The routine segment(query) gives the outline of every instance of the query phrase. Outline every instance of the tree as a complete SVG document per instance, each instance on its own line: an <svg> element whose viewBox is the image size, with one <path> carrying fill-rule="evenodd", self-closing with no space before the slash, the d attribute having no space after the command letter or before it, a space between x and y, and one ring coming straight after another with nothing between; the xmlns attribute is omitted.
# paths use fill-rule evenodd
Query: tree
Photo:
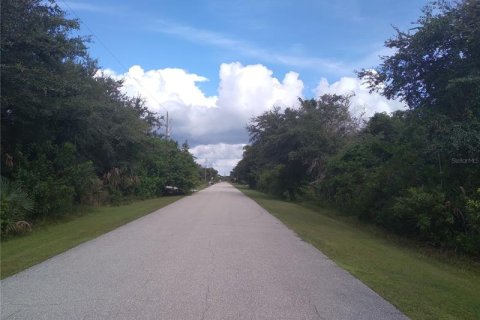
<svg viewBox="0 0 480 320"><path fill-rule="evenodd" d="M1 12L1 68L2 72L1 93L2 153L13 153L14 145L55 139L56 127L62 117L71 110L64 107L66 98L78 96L88 83L87 79L96 71L95 63L87 54L84 38L70 36L71 32L79 27L78 21L65 18L64 12L52 2L48 3L38 0L8 0L2 1Z"/></svg>
<svg viewBox="0 0 480 320"><path fill-rule="evenodd" d="M324 178L315 184L317 193L321 199L357 216L363 220L370 221L400 234L415 237L434 245L454 248L472 253L478 252L473 247L479 248L478 213L469 210L467 199L475 199L480 177L480 172L474 163L457 165L451 161L459 155L451 138L459 136L453 132L460 130L456 125L452 128L452 121L429 113L422 113L422 117L415 111L398 111L391 115L383 114L375 114L368 122L355 141L327 160Z"/></svg>
<svg viewBox="0 0 480 320"><path fill-rule="evenodd" d="M401 233L409 233L423 238L432 243L474 253L480 248L477 213L472 211L469 205L476 196L480 174L477 163L480 143L480 2L471 0L463 0L458 2L436 1L426 6L421 17L416 22L416 27L408 32L397 31L396 37L387 41L386 46L396 50L392 56L382 58L382 64L375 70L362 70L358 75L368 82L371 89L379 91L388 98L402 98L412 110L402 113L401 117L373 117L368 124L369 132L365 132L363 139L347 153L357 150L356 156L365 159L377 159L370 171L381 172L381 176L369 175L366 182L348 181L351 176L358 177L362 167L348 162L348 156L341 156L330 163L331 169L323 186L325 191L330 187L329 196L339 197L339 192L334 190L356 189L355 185L360 185L361 190L371 190L365 193L353 191L351 199L342 203L353 205L362 201L366 204L360 212L380 224ZM390 142L381 144L380 150L387 150L388 158L381 160L369 150L388 134ZM395 177L388 185L380 184L387 177Z"/></svg>
<svg viewBox="0 0 480 320"><path fill-rule="evenodd" d="M257 161L255 157L258 153L252 148L256 148L253 146L247 145L243 147L244 152L242 158L238 163L233 169L231 175L239 182L248 184L251 188L255 188L257 183L258 177L257 171L258 171L257 165Z"/></svg>
<svg viewBox="0 0 480 320"><path fill-rule="evenodd" d="M407 32L396 29L397 36L386 41L385 46L395 50L394 55L383 57L381 65L374 70L364 69L358 73L360 77L367 81L371 89L379 91L388 98L401 98L411 109L424 108L432 109L446 114L457 120L480 116L480 2L476 0L464 0L457 2L449 2L441 0L429 3L424 9L423 14L416 22L416 26Z"/></svg>
<svg viewBox="0 0 480 320"><path fill-rule="evenodd" d="M251 138L251 145L245 149L243 158L234 170L234 174L241 180L266 191L294 199L307 184L320 178L324 171L326 159L333 155L350 139L357 129L357 121L349 114L349 96L325 95L316 99L300 100L300 107L296 109L287 108L282 113L278 107L253 119L247 128Z"/></svg>
<svg viewBox="0 0 480 320"><path fill-rule="evenodd" d="M131 196L154 196L163 194L166 184L173 184L188 193L197 180L195 163L185 144L182 150L176 142L161 140L156 133L161 123L156 114L149 111L141 97L128 97L122 91L122 82L97 74L98 66L88 54L86 44L88 39L72 35L74 31L80 29L78 21L67 18L65 13L53 1L29 0L6 0L1 3L1 128L2 132L1 141L2 176L10 179L30 196L34 203L32 210L12 215L16 219L22 215L31 220L65 214L75 205L83 203L96 204L104 202L118 203Z"/></svg>

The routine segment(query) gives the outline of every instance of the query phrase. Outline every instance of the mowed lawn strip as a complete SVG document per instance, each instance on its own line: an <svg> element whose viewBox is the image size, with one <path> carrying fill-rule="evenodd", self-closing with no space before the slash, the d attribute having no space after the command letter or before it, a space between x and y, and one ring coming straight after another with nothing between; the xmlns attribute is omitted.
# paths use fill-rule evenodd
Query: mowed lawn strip
<svg viewBox="0 0 480 320"><path fill-rule="evenodd" d="M259 192L239 187L239 189L294 231L304 240L312 244L343 268L367 285L412 319L480 319L480 264L469 260L449 261L427 255L417 248L399 243L378 232L371 232L372 227L334 216L326 210L318 208L308 208L301 205L272 198Z"/></svg>
<svg viewBox="0 0 480 320"><path fill-rule="evenodd" d="M120 226L145 215L174 202L182 197L180 196L171 196L139 201L127 205L117 206L104 206L92 209L82 215L73 217L67 221L62 221L49 225L40 226L32 232L25 235L9 239L1 243L1 279L7 277L76 246L84 242L95 238Z"/></svg>

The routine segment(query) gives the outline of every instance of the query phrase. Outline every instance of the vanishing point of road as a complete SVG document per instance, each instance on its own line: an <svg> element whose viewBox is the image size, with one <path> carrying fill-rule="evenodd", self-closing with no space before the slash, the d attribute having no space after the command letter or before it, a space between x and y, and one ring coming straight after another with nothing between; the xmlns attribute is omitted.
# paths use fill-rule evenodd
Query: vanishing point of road
<svg viewBox="0 0 480 320"><path fill-rule="evenodd" d="M26 270L1 281L1 319L177 319L182 320L220 319L407 319L397 309L355 278L335 265L332 261L312 246L304 242L278 220L228 183L220 183L181 200Z"/></svg>

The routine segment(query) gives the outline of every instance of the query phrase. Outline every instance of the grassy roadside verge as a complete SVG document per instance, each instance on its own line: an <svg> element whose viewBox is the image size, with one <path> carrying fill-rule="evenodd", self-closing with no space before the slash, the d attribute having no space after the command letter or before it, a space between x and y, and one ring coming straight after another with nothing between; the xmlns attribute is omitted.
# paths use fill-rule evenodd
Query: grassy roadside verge
<svg viewBox="0 0 480 320"><path fill-rule="evenodd" d="M76 246L79 244L97 237L120 226L165 206L181 198L181 196L171 196L139 201L126 205L112 207L110 206L104 206L92 209L80 216L71 218L71 219L39 227L32 232L22 236L9 239L1 243L1 279L7 277Z"/></svg>
<svg viewBox="0 0 480 320"><path fill-rule="evenodd" d="M239 189L297 233L301 238L315 246L339 265L370 287L413 319L480 319L480 265L472 261L444 261L440 258L430 256L413 247L402 245L378 232L371 232L372 227L337 217L322 209L308 207L272 198L259 192L239 187Z"/></svg>

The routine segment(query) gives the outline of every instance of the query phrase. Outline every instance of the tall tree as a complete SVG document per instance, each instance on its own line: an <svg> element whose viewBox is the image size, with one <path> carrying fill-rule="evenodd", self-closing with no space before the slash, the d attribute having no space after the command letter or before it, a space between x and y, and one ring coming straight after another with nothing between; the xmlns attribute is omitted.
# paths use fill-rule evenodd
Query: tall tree
<svg viewBox="0 0 480 320"><path fill-rule="evenodd" d="M393 55L384 57L381 65L374 70L364 69L359 72L359 76L368 82L371 88L379 91L388 98L402 98L411 109L426 108L440 111L456 119L463 119L473 117L480 117L480 2L476 0L464 0L457 2L440 0L431 3L424 8L423 15L415 22L415 27L406 32L396 29L397 33L395 37L386 41L385 46L395 50Z"/></svg>
<svg viewBox="0 0 480 320"><path fill-rule="evenodd" d="M78 21L70 19L54 1L32 0L4 0L1 6L1 143L2 177L8 177L34 200L34 209L26 213L29 219L67 213L73 204L80 203L120 202L126 196L138 195L148 197L162 194L166 184L173 184L188 193L197 180L196 166L187 146L182 149L175 142L162 140L156 134L160 121L156 114L148 110L141 97L131 98L122 93L122 82L97 74L98 66L88 55L85 38L75 36L74 32L79 29ZM2 212L2 220L14 221L17 216L14 211Z"/></svg>
<svg viewBox="0 0 480 320"><path fill-rule="evenodd" d="M70 36L71 32L79 28L78 21L66 18L64 13L55 3L38 0L7 0L2 2L1 11L1 65L2 75L1 90L2 152L13 152L13 145L55 139L56 125L68 110L62 106L67 98L78 96L88 83L87 79L96 71L95 64L89 57L87 53L84 38Z"/></svg>
<svg viewBox="0 0 480 320"><path fill-rule="evenodd" d="M277 107L253 119L247 129L250 134L252 145L245 150L244 158L234 170L234 174L238 174L240 179L247 181L252 185L258 185L261 189L279 194L287 194L290 198L294 198L306 184L315 180L322 176L325 166L326 159L335 154L357 130L357 121L349 114L349 96L325 95L316 99L300 100L300 107L296 109L287 108L282 112Z"/></svg>

